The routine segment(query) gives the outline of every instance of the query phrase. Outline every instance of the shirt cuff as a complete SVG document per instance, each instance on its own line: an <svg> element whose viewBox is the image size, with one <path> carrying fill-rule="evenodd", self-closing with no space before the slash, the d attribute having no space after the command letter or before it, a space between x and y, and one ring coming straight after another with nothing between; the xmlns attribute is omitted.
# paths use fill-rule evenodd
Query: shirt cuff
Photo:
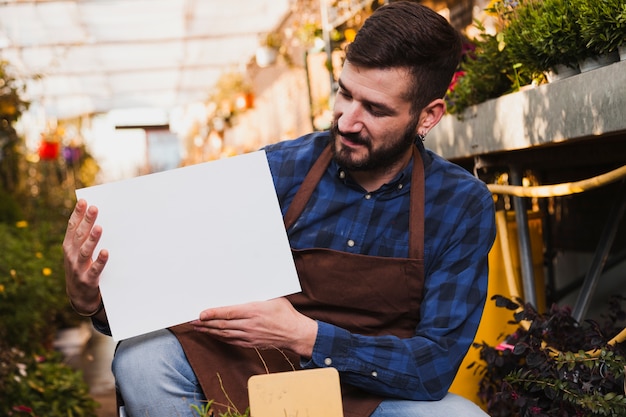
<svg viewBox="0 0 626 417"><path fill-rule="evenodd" d="M91 321L93 326L98 332L107 336L112 336L112 335L109 324L105 322L103 322L93 317L92 317Z"/></svg>
<svg viewBox="0 0 626 417"><path fill-rule="evenodd" d="M331 367L341 370L344 368L347 361L345 360L348 356L348 348L351 343L351 334L346 330L324 322L318 321L318 330L314 346L312 355L310 360L300 362L303 369Z"/></svg>

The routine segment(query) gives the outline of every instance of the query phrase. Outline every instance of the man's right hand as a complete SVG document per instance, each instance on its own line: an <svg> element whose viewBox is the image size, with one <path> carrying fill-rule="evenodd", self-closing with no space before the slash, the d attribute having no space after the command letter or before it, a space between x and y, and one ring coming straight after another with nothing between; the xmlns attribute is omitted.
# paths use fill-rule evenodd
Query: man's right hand
<svg viewBox="0 0 626 417"><path fill-rule="evenodd" d="M70 217L63 243L64 261L67 294L74 309L81 315L90 315L99 310L101 299L99 287L100 276L109 256L108 251L103 249L98 253L97 258L93 260L94 251L102 234L102 228L95 224L98 212L97 206L88 206L87 201L80 199ZM105 317L104 312L98 312L97 317L101 319Z"/></svg>

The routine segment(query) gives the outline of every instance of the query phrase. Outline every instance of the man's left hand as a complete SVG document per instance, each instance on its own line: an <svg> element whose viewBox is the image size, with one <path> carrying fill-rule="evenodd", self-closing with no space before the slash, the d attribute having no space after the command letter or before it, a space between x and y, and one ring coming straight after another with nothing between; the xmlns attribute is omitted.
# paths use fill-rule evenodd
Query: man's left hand
<svg viewBox="0 0 626 417"><path fill-rule="evenodd" d="M232 306L208 309L201 312L199 319L192 322L196 330L213 336L223 342L242 347L265 349L272 348L287 349L305 358L310 358L317 334L317 322L310 318L298 312L286 298L277 298L267 301L250 303Z"/></svg>

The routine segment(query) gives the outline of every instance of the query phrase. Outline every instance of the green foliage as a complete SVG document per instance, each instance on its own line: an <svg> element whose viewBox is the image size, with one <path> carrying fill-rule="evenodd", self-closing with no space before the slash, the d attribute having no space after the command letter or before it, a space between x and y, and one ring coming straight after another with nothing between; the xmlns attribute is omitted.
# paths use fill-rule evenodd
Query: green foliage
<svg viewBox="0 0 626 417"><path fill-rule="evenodd" d="M28 107L29 103L21 98L24 92L23 84L19 82L14 76L10 74L8 61L0 60L0 131L3 131L9 127L18 120L21 115Z"/></svg>
<svg viewBox="0 0 626 417"><path fill-rule="evenodd" d="M28 107L29 103L21 98L23 92L23 85L10 74L8 62L0 60L0 189L4 188L6 191L13 191L19 182L18 174L19 154L19 148L20 140L13 126L13 125Z"/></svg>
<svg viewBox="0 0 626 417"><path fill-rule="evenodd" d="M466 45L465 52L459 68L455 75L446 95L447 108L450 114L455 114L462 120L463 112L469 107L511 92L517 91L520 87L531 83L533 77L532 73L515 61L508 49L502 49L501 36L487 34L483 26L476 22L477 27L481 32L480 36Z"/></svg>
<svg viewBox="0 0 626 417"><path fill-rule="evenodd" d="M598 54L603 54L611 52L615 50L626 41L626 2L623 0L578 0L575 2L577 14L577 22L580 28L581 37L585 43L587 48L591 49Z"/></svg>
<svg viewBox="0 0 626 417"><path fill-rule="evenodd" d="M466 53L446 95L448 113L456 114L459 119L463 119L463 112L470 106L519 90L522 86L543 82L544 74L561 65L576 68L580 61L591 56L613 51L626 40L626 2L622 0L494 0L485 11L496 18L498 28L495 34L487 33L481 23L476 23L480 35L469 42L470 48Z"/></svg>
<svg viewBox="0 0 626 417"><path fill-rule="evenodd" d="M9 193L5 191L0 187L0 223L15 223L23 218L22 211L18 203Z"/></svg>
<svg viewBox="0 0 626 417"><path fill-rule="evenodd" d="M197 413L198 417L214 417L214 413L213 408L214 401L212 400L201 406L191 405L192 410ZM219 417L249 417L250 415L249 409L246 410L244 414L238 413L240 412L233 411L229 408L226 413L219 413Z"/></svg>
<svg viewBox="0 0 626 417"><path fill-rule="evenodd" d="M558 65L576 66L579 60L592 55L592 51L587 48L586 43L583 39L578 25L575 4L577 0L520 0L514 7L510 5L510 10L503 14L507 23L503 30L506 46L517 59L526 66L541 71L547 71ZM513 4L509 0L507 4Z"/></svg>
<svg viewBox="0 0 626 417"><path fill-rule="evenodd" d="M61 241L46 243L24 222L19 222L20 227L0 223L0 285L0 339L11 343L11 346L30 353L50 343L58 327L75 317L70 311L65 293Z"/></svg>
<svg viewBox="0 0 626 417"><path fill-rule="evenodd" d="M94 172L93 160L85 151L78 162L68 163L62 159L36 162L35 158L26 159L26 147L13 126L29 104L20 98L23 84L9 75L7 62L0 61L0 416L22 415L56 417L95 417L96 406L80 373L62 363L59 354L51 350L52 340L58 329L78 322L78 316L71 311L66 297L61 244L65 227L73 201L74 184L90 185L82 180L90 177L81 173L84 166L90 165L90 172Z"/></svg>
<svg viewBox="0 0 626 417"><path fill-rule="evenodd" d="M82 377L82 374L63 364L59 354L53 352L45 355L28 355L14 348L10 349L2 348L0 354L0 415L6 416L17 415L43 416L50 417L96 417L96 409L98 405L89 395L89 389Z"/></svg>
<svg viewBox="0 0 626 417"><path fill-rule="evenodd" d="M551 417L590 416L594 415L615 416L626 416L626 398L624 394L624 374L626 346L620 343L609 345L608 340L623 329L625 315L620 304L622 298L616 297L609 302L609 313L603 326L591 320L579 325L572 317L570 309L554 306L547 314L540 314L528 304L524 306L500 296L495 296L496 305L516 311L513 318L521 325L514 334L508 336L500 345L493 347L483 343L474 345L479 349L482 362L474 365L484 375L480 382L479 395L486 405L489 415L493 417L521 417L526 416Z"/></svg>

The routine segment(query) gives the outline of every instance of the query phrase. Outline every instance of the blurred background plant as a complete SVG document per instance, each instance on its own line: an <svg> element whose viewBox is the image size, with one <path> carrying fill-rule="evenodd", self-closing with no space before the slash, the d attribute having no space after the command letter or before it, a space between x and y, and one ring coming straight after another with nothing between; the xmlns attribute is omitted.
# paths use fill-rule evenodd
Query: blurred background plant
<svg viewBox="0 0 626 417"><path fill-rule="evenodd" d="M65 365L61 356L53 350L52 343L57 330L80 323L66 299L61 245L67 220L75 201L74 188L93 184L98 167L85 148L74 144L64 144L58 128L46 133L46 138L56 136L58 152L42 152L42 148L30 151L14 127L15 123L29 104L21 98L24 93L20 82L11 75L8 62L0 61L0 394L0 415L13 415L19 413L44 416L94 416L96 404L91 398L81 373Z"/></svg>
<svg viewBox="0 0 626 417"><path fill-rule="evenodd" d="M0 414L5 416L20 415L55 417L97 417L96 409L98 405L89 394L89 388L83 378L82 373L71 368L64 364L60 354L52 351L46 351L41 354L28 354L15 348L0 350L0 391L2 395L0 399Z"/></svg>

